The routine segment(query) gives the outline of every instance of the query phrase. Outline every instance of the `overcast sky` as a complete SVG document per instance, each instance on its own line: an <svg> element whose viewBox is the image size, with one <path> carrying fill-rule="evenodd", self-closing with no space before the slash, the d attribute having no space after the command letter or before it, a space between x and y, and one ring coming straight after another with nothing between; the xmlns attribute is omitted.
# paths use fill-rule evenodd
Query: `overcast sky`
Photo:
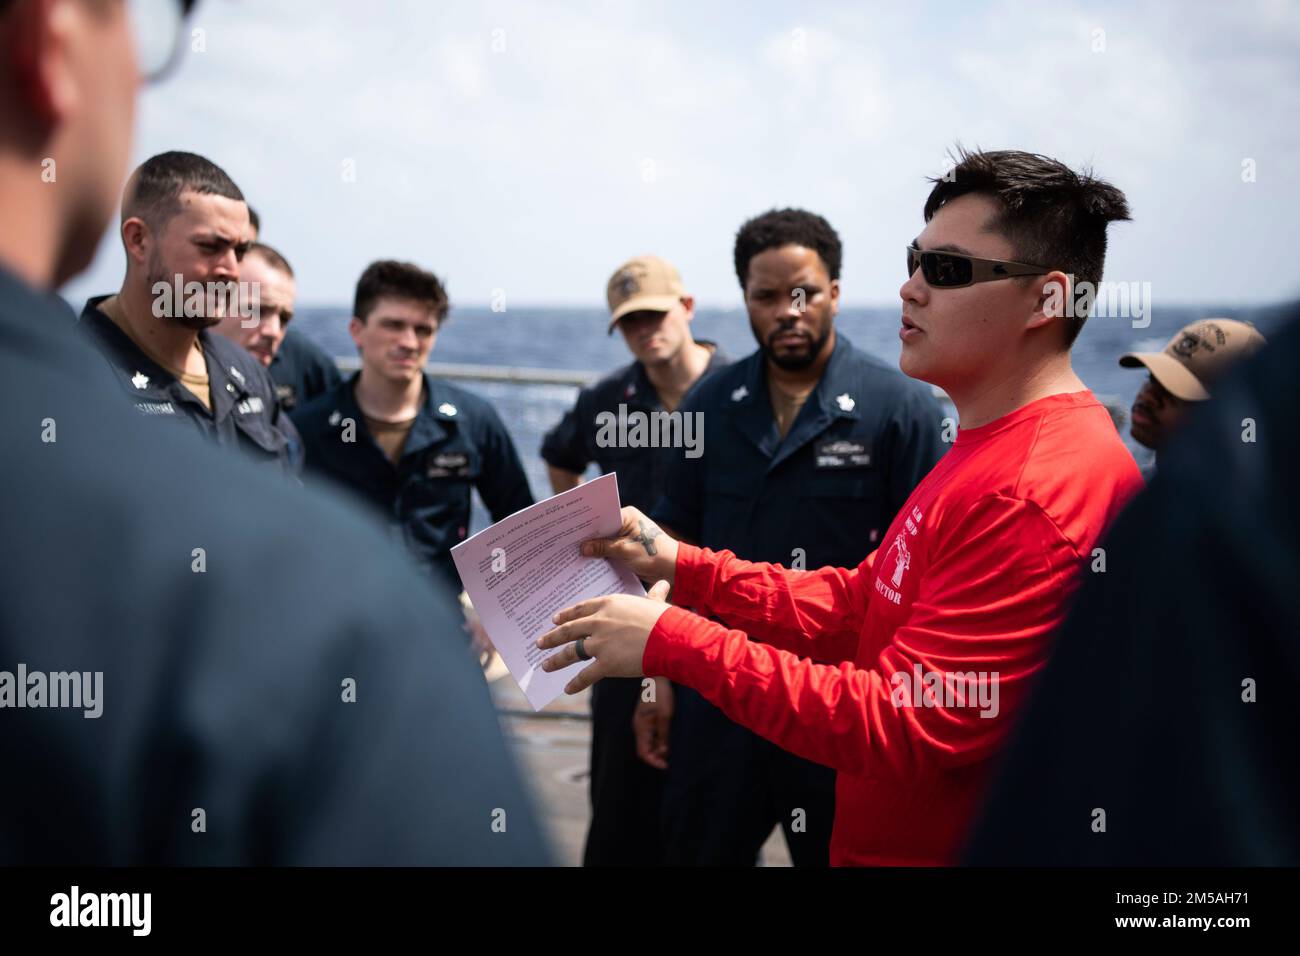
<svg viewBox="0 0 1300 956"><path fill-rule="evenodd" d="M1296 224L1300 216L1300 13L1284 0L1223 3L941 3L609 2L460 2L417 0L201 0L190 50L175 77L145 92L137 119L136 160L169 148L201 152L228 170L264 218L264 239L285 253L299 275L300 305L350 303L354 281L367 261L384 256L411 259L445 277L455 305L486 307L501 288L509 305L601 305L607 276L628 256L651 251L673 260L701 304L735 306L740 299L730 260L734 232L744 218L774 206L797 205L825 214L845 240L844 293L847 304L890 304L903 278L904 246L921 228L927 175L939 174L951 144L1042 151L1075 166L1087 163L1128 193L1136 221L1112 226L1107 279L1150 282L1154 303L1257 304L1300 295ZM119 286L123 260L114 230L90 270L64 290L72 301ZM1253 161L1254 182L1242 181L1247 160Z"/></svg>

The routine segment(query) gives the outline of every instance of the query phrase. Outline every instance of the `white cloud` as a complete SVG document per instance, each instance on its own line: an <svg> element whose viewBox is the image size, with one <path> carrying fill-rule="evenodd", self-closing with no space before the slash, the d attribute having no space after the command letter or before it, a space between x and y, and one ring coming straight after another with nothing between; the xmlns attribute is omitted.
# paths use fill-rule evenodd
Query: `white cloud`
<svg viewBox="0 0 1300 956"><path fill-rule="evenodd" d="M903 275L898 248L918 231L927 182L952 143L1045 151L1075 165L1087 162L1130 194L1136 222L1113 228L1109 275L1151 281L1158 296L1184 301L1263 301L1296 292L1288 250L1300 208L1293 182L1300 156L1300 135L1292 122L1300 83L1300 26L1289 4L1029 4L821 5L797 11L762 4L638 3L370 3L206 0L199 10L208 50L188 57L176 79L144 95L136 159L170 147L201 151L227 168L264 215L267 237L294 262L305 302L344 302L366 261L385 254L415 259L446 275L456 302L486 304L492 288L505 287L513 303L599 303L607 273L627 255L653 250L674 259L700 300L732 305L731 239L743 218L775 205L799 204L826 214L846 239L845 294L849 302L891 302ZM110 239L91 273L70 289L73 298L109 288L120 280L121 254ZM1241 182L1241 160L1256 159L1258 182ZM357 183L341 182L340 163L356 160ZM1106 52L1091 51L1097 28L1105 29Z"/></svg>

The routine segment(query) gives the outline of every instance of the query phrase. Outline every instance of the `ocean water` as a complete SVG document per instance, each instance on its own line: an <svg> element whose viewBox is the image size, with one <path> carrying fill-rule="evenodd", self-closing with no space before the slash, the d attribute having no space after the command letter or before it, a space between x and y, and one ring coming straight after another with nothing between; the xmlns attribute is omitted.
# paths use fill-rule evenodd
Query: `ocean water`
<svg viewBox="0 0 1300 956"><path fill-rule="evenodd" d="M606 373L631 359L620 335L606 336L607 312L598 308L510 308L505 312L455 307L438 337L433 355L434 362L534 367ZM1073 349L1074 369L1098 396L1127 407L1146 376L1142 370L1120 368L1116 359L1126 351L1158 351L1180 327L1197 319L1216 316L1252 321L1267 336L1283 317L1280 307L1234 308L1214 305L1164 308L1153 307L1146 327L1135 328L1133 319L1097 316L1089 319ZM542 436L574 401L575 387L463 381L459 383L493 401L514 438L529 475L535 497L551 494L538 452ZM836 319L837 329L860 349L896 365L901 347L897 335L900 310L896 307L843 308ZM753 352L755 344L744 309L699 309L692 324L696 338L716 341L735 359ZM356 351L347 331L350 306L299 309L293 324L334 356L355 358ZM1122 434L1140 464L1147 462L1151 453L1132 442L1124 428ZM483 527L487 516L476 502L474 530Z"/></svg>

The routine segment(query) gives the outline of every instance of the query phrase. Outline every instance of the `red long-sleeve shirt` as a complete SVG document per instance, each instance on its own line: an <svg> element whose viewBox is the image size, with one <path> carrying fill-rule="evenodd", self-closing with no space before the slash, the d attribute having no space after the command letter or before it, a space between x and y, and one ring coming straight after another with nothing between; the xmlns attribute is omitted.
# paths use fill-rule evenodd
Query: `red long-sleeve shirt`
<svg viewBox="0 0 1300 956"><path fill-rule="evenodd" d="M834 864L940 864L953 862L983 794L990 759L1006 738L1030 677L1044 664L1054 630L1103 530L1142 481L1105 408L1087 390L1041 399L980 428L960 430L952 449L916 488L873 553L857 568L792 571L682 544L678 554L673 602L652 631L643 658L644 671L693 686L734 720L796 754L839 770L831 858ZM682 609L687 606L728 621L737 631Z"/></svg>

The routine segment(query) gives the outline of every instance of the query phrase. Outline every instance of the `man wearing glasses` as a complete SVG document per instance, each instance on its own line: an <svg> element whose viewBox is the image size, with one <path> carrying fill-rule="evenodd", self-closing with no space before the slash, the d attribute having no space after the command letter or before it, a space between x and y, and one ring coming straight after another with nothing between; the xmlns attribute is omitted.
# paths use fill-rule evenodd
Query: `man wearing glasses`
<svg viewBox="0 0 1300 956"><path fill-rule="evenodd" d="M961 416L956 443L915 489L872 553L859 566L794 572L674 541L630 508L620 537L584 544L584 553L622 559L641 579L672 583L674 605L623 595L586 601L559 613L540 646L562 648L543 665L548 670L595 658L568 686L574 692L605 676L663 675L693 687L733 719L790 751L838 770L832 864L945 864L956 859L1029 683L1046 661L1050 639L1104 529L1142 482L1105 409L1072 371L1069 352L1086 315L1062 316L1061 291L1101 280L1108 222L1129 218L1122 192L1046 157L1015 151L963 153L952 175L936 183L923 209L927 225L907 251L909 276L901 288L901 370L945 389ZM725 619L735 631L686 609Z"/></svg>
<svg viewBox="0 0 1300 956"><path fill-rule="evenodd" d="M131 33L126 3L83 0L0 0L0 329L0 484L5 545L0 554L0 668L101 674L99 716L48 708L44 689L0 682L0 768L0 865L251 864L540 864L548 860L478 669L463 651L459 610L436 594L368 523L335 500L283 482L178 427L169 442L118 399L112 373L75 330L51 291L87 267L114 210L127 162L139 76L168 62L171 47ZM176 16L144 18L145 26L169 21L175 38L183 4L161 4Z"/></svg>

